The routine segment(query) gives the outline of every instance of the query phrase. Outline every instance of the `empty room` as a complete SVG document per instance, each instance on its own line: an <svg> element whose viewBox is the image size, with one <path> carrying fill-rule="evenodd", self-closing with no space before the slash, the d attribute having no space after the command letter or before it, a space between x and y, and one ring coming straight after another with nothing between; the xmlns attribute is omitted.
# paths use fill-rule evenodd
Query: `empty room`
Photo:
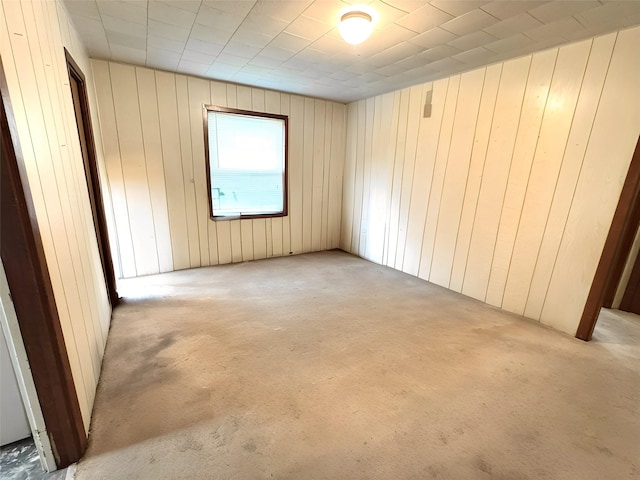
<svg viewBox="0 0 640 480"><path fill-rule="evenodd" d="M0 478L62 479L640 479L640 1L381 0L1 0L0 17L2 120L0 319L3 331Z"/></svg>

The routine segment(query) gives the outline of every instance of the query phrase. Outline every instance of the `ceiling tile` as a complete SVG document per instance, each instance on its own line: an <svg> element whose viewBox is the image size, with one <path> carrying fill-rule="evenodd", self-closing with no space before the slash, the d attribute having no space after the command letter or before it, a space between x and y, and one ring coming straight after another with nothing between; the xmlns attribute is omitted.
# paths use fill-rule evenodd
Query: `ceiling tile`
<svg viewBox="0 0 640 480"><path fill-rule="evenodd" d="M518 34L511 37L504 39L485 45L485 48L497 53L502 53L506 54L510 52L509 51L529 45L533 43L533 40L521 34Z"/></svg>
<svg viewBox="0 0 640 480"><path fill-rule="evenodd" d="M254 0L244 0L240 1L236 0L203 0L201 8L211 7L243 18L249 13L257 2Z"/></svg>
<svg viewBox="0 0 640 480"><path fill-rule="evenodd" d="M399 19L395 23L415 32L420 33L444 23L453 20L454 16L444 12L430 5L426 5L421 8Z"/></svg>
<svg viewBox="0 0 640 480"><path fill-rule="evenodd" d="M600 6L600 4L595 0L590 0L586 1L580 0L560 0L546 3L530 10L529 13L534 17L544 23L548 23L571 16L592 8Z"/></svg>
<svg viewBox="0 0 640 480"><path fill-rule="evenodd" d="M181 62L186 61L200 63L209 65L214 62L218 53L212 54L207 54L186 50L182 53Z"/></svg>
<svg viewBox="0 0 640 480"><path fill-rule="evenodd" d="M242 43L249 46L258 48L262 49L272 41L274 37L270 35L265 34L248 29L241 26L238 30L234 33L232 38L234 42Z"/></svg>
<svg viewBox="0 0 640 480"><path fill-rule="evenodd" d="M262 50L259 54L260 56L264 57L283 61L288 59L292 57L296 53L289 50L285 50L272 45L269 45Z"/></svg>
<svg viewBox="0 0 640 480"><path fill-rule="evenodd" d="M383 0L388 4L395 8L402 10L409 13L413 12L421 8L425 5L426 1L414 0Z"/></svg>
<svg viewBox="0 0 640 480"><path fill-rule="evenodd" d="M583 29L584 27L573 18L569 17L552 23L547 24L525 32L523 33L528 37L538 41L542 41L546 39L554 37L557 38L568 38L565 36L574 33Z"/></svg>
<svg viewBox="0 0 640 480"><path fill-rule="evenodd" d="M216 29L197 24L195 24L191 30L191 32L187 32L188 38L194 38L200 40L217 44L226 44L230 39L233 33L233 32L220 29Z"/></svg>
<svg viewBox="0 0 640 480"><path fill-rule="evenodd" d="M483 47L478 47L473 49L462 52L451 57L454 59L467 64L480 62L485 61L491 57L495 56L495 52L490 51Z"/></svg>
<svg viewBox="0 0 640 480"><path fill-rule="evenodd" d="M147 41L146 37L140 37L123 33L117 32L113 32L107 31L106 36L110 46L118 45L140 50L146 50L146 45Z"/></svg>
<svg viewBox="0 0 640 480"><path fill-rule="evenodd" d="M213 8L209 6L203 5L200 9L196 16L195 23L201 25L218 30L223 30L229 32L234 32L240 25L245 17L245 14L235 14L217 8Z"/></svg>
<svg viewBox="0 0 640 480"><path fill-rule="evenodd" d="M407 42L402 42L366 59L366 63L380 67L389 64L393 64L402 59L419 53L424 50L424 47Z"/></svg>
<svg viewBox="0 0 640 480"><path fill-rule="evenodd" d="M377 22L374 28L381 29L389 24L394 22L407 14L407 12L396 8L380 0L375 0L367 5L374 9L378 13L379 17ZM334 24L337 25L337 18Z"/></svg>
<svg viewBox="0 0 640 480"><path fill-rule="evenodd" d="M177 8L189 11L193 13L197 13L202 3L202 0L161 0L161 3L165 4L173 8Z"/></svg>
<svg viewBox="0 0 640 480"><path fill-rule="evenodd" d="M142 24L128 21L124 19L103 14L102 19L103 26L106 31L117 32L125 34L138 36L144 38L147 34L147 26Z"/></svg>
<svg viewBox="0 0 640 480"><path fill-rule="evenodd" d="M504 20L512 17L546 3L543 1L532 1L522 0L514 1L496 0L482 6L481 9L495 17Z"/></svg>
<svg viewBox="0 0 640 480"><path fill-rule="evenodd" d="M287 33L303 38L314 41L326 33L333 28L332 26L321 22L312 18L302 15L295 19L284 31Z"/></svg>
<svg viewBox="0 0 640 480"><path fill-rule="evenodd" d="M190 29L194 22L196 17L195 13L158 2L149 2L148 13L149 18L160 22Z"/></svg>
<svg viewBox="0 0 640 480"><path fill-rule="evenodd" d="M106 15L116 18L121 18L125 20L142 24L147 24L147 9L146 2L134 3L112 0L98 0L97 6L101 16Z"/></svg>
<svg viewBox="0 0 640 480"><path fill-rule="evenodd" d="M615 2L609 2L601 6L574 15L574 18L585 27L591 27L597 25L604 25L610 23L616 23L619 19L623 19L635 15L640 15L640 1L617 1Z"/></svg>
<svg viewBox="0 0 640 480"><path fill-rule="evenodd" d="M276 47L284 50L288 50L294 52L298 52L307 46L311 43L309 40L284 32L276 36L269 46Z"/></svg>
<svg viewBox="0 0 640 480"><path fill-rule="evenodd" d="M251 11L251 15L262 18L271 17L288 22L290 22L297 18L312 2L311 0L268 0L256 3L254 7Z"/></svg>
<svg viewBox="0 0 640 480"><path fill-rule="evenodd" d="M476 30L485 28L499 21L494 17L481 10L476 9L464 14L449 21L441 25L441 28L460 36L470 33Z"/></svg>
<svg viewBox="0 0 640 480"><path fill-rule="evenodd" d="M181 41L186 41L189 37L189 29L172 25L170 25L150 19L148 22L148 34L169 39Z"/></svg>
<svg viewBox="0 0 640 480"><path fill-rule="evenodd" d="M481 31L476 31L465 35L449 42L448 41L448 45L452 46L460 50L471 50L477 47L493 42L497 40L497 38L485 32Z"/></svg>
<svg viewBox="0 0 640 480"><path fill-rule="evenodd" d="M101 16L97 5L95 1L70 1L65 4L69 12L74 16L89 18L100 20Z"/></svg>
<svg viewBox="0 0 640 480"><path fill-rule="evenodd" d="M172 53L180 54L184 51L186 43L185 41L181 41L169 39L161 37L153 36L147 36L147 49L152 48L158 51L166 51L169 56Z"/></svg>
<svg viewBox="0 0 640 480"><path fill-rule="evenodd" d="M489 2L486 0L474 1L458 0L434 0L429 3L439 9L454 16L460 16L468 12L481 7Z"/></svg>
<svg viewBox="0 0 640 480"><path fill-rule="evenodd" d="M453 58L444 58L437 61L433 62L428 65L429 68L439 71L451 71L455 72L459 71L459 69L463 67L463 63Z"/></svg>
<svg viewBox="0 0 640 480"><path fill-rule="evenodd" d="M216 62L220 62L229 65L235 66L239 68L247 64L249 59L230 54L224 52L220 53L216 59Z"/></svg>
<svg viewBox="0 0 640 480"><path fill-rule="evenodd" d="M254 57L260 50L260 49L253 47L230 41L224 48L222 52L249 59Z"/></svg>
<svg viewBox="0 0 640 480"><path fill-rule="evenodd" d="M339 12L346 7L346 4L340 0L317 0L312 3L304 10L303 14L308 17L312 18L329 25L336 25L339 21Z"/></svg>
<svg viewBox="0 0 640 480"><path fill-rule="evenodd" d="M268 35L275 36L282 32L287 26L288 22L278 19L270 17L265 18L261 18L249 15L244 19L243 26Z"/></svg>
<svg viewBox="0 0 640 480"><path fill-rule="evenodd" d="M139 65L144 65L146 57L145 50L131 48L126 46L118 45L114 44L110 44L110 50L112 54L114 60L126 63L138 64Z"/></svg>
<svg viewBox="0 0 640 480"><path fill-rule="evenodd" d="M420 54L422 58L424 58L431 62L456 55L462 51L448 45L441 45L425 51Z"/></svg>
<svg viewBox="0 0 640 480"><path fill-rule="evenodd" d="M223 45L204 41L194 38L190 38L186 44L185 49L189 51L196 52L208 55L212 55L216 56L221 52L225 45Z"/></svg>
<svg viewBox="0 0 640 480"><path fill-rule="evenodd" d="M203 64L189 61L181 60L179 63L178 68L181 73L187 73L200 76L204 76L209 69L211 64Z"/></svg>
<svg viewBox="0 0 640 480"><path fill-rule="evenodd" d="M454 40L460 37L452 33L442 29L438 27L436 27L416 36L409 40L412 43L428 48Z"/></svg>
<svg viewBox="0 0 640 480"><path fill-rule="evenodd" d="M485 28L484 31L500 39L506 38L515 34L520 33L542 26L541 22L526 13L522 13L500 22L496 23Z"/></svg>

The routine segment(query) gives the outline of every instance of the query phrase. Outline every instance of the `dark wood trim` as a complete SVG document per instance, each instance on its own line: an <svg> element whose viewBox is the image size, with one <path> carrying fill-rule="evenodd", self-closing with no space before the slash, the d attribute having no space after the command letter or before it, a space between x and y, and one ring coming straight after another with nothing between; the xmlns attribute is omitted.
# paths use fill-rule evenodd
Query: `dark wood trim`
<svg viewBox="0 0 640 480"><path fill-rule="evenodd" d="M79 86L79 92L81 119L76 115L77 129L83 128L86 147L87 159L83 153L83 160L88 191L92 212L96 237L109 299L112 307L117 306L119 299L117 289L108 233L105 212L97 163L96 151L92 126L85 76L65 47L65 54L70 81L75 80Z"/></svg>
<svg viewBox="0 0 640 480"><path fill-rule="evenodd" d="M17 130L3 69L0 62L0 87L2 100L1 125L2 155L0 164L0 252L36 390L56 464L61 469L78 460L87 449L87 440L76 391L68 358L38 225L27 178L25 163L18 141Z"/></svg>
<svg viewBox="0 0 640 480"><path fill-rule="evenodd" d="M258 112L211 105L203 105L203 114L205 153L207 188L210 220L219 221L224 221L242 219L248 219L269 218L284 217L288 215L288 156L288 115L273 114L262 112ZM216 216L213 211L213 204L211 196L211 178L209 148L208 121L208 111L215 111L243 115L276 119L283 120L285 129L285 144L284 149L285 161L283 176L283 211L272 213L253 215L242 215L233 217L227 216Z"/></svg>
<svg viewBox="0 0 640 480"><path fill-rule="evenodd" d="M635 262L628 280L619 308L621 310L634 313L640 313L638 306L640 304L638 296L640 292L640 258L637 258Z"/></svg>
<svg viewBox="0 0 640 480"><path fill-rule="evenodd" d="M612 300L629 253L640 219L640 209L638 205L640 198L640 137L635 148L627 175L602 253L576 334L577 338L587 341L591 339L601 307Z"/></svg>

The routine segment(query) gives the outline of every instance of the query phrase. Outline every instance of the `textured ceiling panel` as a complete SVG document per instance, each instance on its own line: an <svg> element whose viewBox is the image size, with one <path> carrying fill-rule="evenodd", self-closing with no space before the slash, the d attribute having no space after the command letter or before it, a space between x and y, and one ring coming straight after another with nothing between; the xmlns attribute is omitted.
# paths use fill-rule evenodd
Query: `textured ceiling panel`
<svg viewBox="0 0 640 480"><path fill-rule="evenodd" d="M129 63L346 102L368 97L417 83L429 81L547 48L640 24L640 1L577 0L557 1L374 0L358 2L351 0L164 0L64 0L91 57ZM350 46L341 39L337 29L341 10L355 3L365 3L377 12L378 20L372 36L360 46Z"/></svg>

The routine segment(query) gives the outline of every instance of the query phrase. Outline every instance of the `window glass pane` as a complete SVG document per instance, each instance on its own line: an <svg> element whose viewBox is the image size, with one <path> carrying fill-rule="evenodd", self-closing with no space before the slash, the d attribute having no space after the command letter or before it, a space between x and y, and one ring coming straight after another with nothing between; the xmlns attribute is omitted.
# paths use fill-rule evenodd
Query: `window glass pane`
<svg viewBox="0 0 640 480"><path fill-rule="evenodd" d="M211 199L215 216L232 216L282 213L284 196L283 188L285 161L285 120L237 114L209 111L208 116L209 151L211 182Z"/></svg>

